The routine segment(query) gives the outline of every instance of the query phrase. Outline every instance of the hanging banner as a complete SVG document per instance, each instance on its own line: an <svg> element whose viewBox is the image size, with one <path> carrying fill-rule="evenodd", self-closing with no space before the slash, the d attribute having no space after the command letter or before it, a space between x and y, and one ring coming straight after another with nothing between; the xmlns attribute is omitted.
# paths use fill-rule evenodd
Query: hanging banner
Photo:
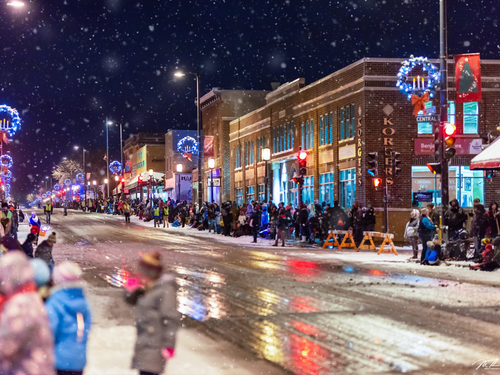
<svg viewBox="0 0 500 375"><path fill-rule="evenodd" d="M481 80L480 57L479 53L473 54L455 55L455 70L456 92L457 97L456 98L457 103L472 102L482 102L481 84Z"/></svg>
<svg viewBox="0 0 500 375"><path fill-rule="evenodd" d="M209 157L214 157L214 137L212 136L205 136L204 139L204 157L211 158Z"/></svg>
<svg viewBox="0 0 500 375"><path fill-rule="evenodd" d="M126 161L125 167L124 170L125 173L132 173L132 165L131 161Z"/></svg>

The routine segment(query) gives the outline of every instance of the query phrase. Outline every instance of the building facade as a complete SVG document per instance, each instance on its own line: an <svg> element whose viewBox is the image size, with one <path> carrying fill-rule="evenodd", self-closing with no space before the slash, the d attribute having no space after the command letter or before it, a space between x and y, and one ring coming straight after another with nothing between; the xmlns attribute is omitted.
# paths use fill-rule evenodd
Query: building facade
<svg viewBox="0 0 500 375"><path fill-rule="evenodd" d="M307 86L303 77L285 84L267 94L265 105L230 122L229 146L230 154L230 198L240 203L256 200L263 201L266 193L266 162L262 160L262 148L270 147L272 154L268 164L268 194L274 202L298 204L298 188L292 179L298 172L297 155L300 149L307 152L307 171L303 188L303 203L334 203L337 199L342 207L350 208L356 200L363 206L370 204L379 212L378 230L382 222L383 190L373 186L368 164L368 153L377 151L380 177L387 177L390 209L390 230L401 223L406 223L411 207L424 204L424 200L441 203L439 177L431 173L425 165L434 161L433 136L432 123L416 123L412 105L396 86L397 76L403 59L364 58ZM483 60L481 64L483 100L479 103L456 104L455 99L454 64L450 59L448 63L449 82L448 107L448 120L457 126L457 153L450 163L450 199L457 198L462 206L471 207L474 197L488 203L499 198L500 178L486 179L482 171L469 170L470 161L481 149L482 137L495 130L500 120L500 61ZM393 152L400 153L400 173L394 177L390 171ZM439 113L439 99L437 95L425 105L431 113L435 107ZM411 74L426 76L424 71L416 69Z"/></svg>
<svg viewBox="0 0 500 375"><path fill-rule="evenodd" d="M197 140L197 131L193 130L169 130L165 135L165 177L164 190L167 198L171 198L182 201L192 202L192 171L196 168L198 160L199 148Z"/></svg>
<svg viewBox="0 0 500 375"><path fill-rule="evenodd" d="M231 195L231 185L230 181L231 173L231 168L229 142L230 122L236 118L265 105L267 91L243 90L226 90L215 88L200 98L200 105L202 116L202 126L205 143L203 159L203 171L204 201L213 201L219 203L230 200ZM210 171L208 163L210 158L214 159L214 168ZM198 178L195 174L193 182Z"/></svg>
<svg viewBox="0 0 500 375"><path fill-rule="evenodd" d="M126 140L123 150L125 163L129 162L131 167L129 173L125 172L125 193L128 198L143 200L151 194L156 197L161 197L163 192L163 185L165 170L165 138L163 134L159 133L139 133L133 135ZM151 177L147 172L152 169L154 174ZM143 182L140 182L141 178Z"/></svg>

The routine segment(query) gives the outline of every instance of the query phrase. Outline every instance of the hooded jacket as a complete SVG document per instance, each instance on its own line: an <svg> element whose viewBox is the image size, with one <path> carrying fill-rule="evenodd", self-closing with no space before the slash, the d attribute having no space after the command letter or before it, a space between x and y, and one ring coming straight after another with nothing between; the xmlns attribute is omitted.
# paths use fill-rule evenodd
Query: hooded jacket
<svg viewBox="0 0 500 375"><path fill-rule="evenodd" d="M50 264L53 258L52 257L52 247L48 244L47 240L45 240L39 245L38 246L35 253L35 257L44 260L50 267Z"/></svg>
<svg viewBox="0 0 500 375"><path fill-rule="evenodd" d="M460 206L457 199L453 199L450 203L450 207L446 213L446 222L450 229L452 236L454 232L462 228L464 224L467 220L467 216L463 210ZM452 203L456 204L453 208Z"/></svg>
<svg viewBox="0 0 500 375"><path fill-rule="evenodd" d="M86 351L88 336L91 325L91 315L90 308L84 296L83 289L83 283L79 282L69 282L57 286L51 290L51 296L46 303L46 307L55 344L54 350L55 356L55 367L59 370L68 370L79 371L83 370L86 364Z"/></svg>
<svg viewBox="0 0 500 375"><path fill-rule="evenodd" d="M0 318L0 374L50 375L54 375L54 365L53 342L46 310L40 297L36 290L28 291L30 286L34 288L34 272L25 254L20 251L14 251L6 254L0 261L0 293L7 299L1 307Z"/></svg>
<svg viewBox="0 0 500 375"><path fill-rule="evenodd" d="M136 300L132 298L127 298L126 301L132 304L136 303L136 312L135 323L137 331L137 340L135 345L134 356L132 362L132 368L155 373L162 373L164 369L166 362L161 353L161 348L175 348L177 330L180 324L180 315L177 310L176 305L177 284L173 275L163 275L154 285L150 290L145 293Z"/></svg>

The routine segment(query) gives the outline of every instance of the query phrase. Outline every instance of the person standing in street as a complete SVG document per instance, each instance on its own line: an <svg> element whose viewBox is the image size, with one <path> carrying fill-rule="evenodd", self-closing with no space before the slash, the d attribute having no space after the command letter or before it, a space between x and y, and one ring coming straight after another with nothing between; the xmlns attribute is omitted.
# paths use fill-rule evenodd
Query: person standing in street
<svg viewBox="0 0 500 375"><path fill-rule="evenodd" d="M32 375L54 375L54 345L50 329L48 317L42 300L37 291L34 278L34 272L28 259L22 251L13 251L5 254L0 260L0 374L11 375L19 374Z"/></svg>
<svg viewBox="0 0 500 375"><path fill-rule="evenodd" d="M250 217L250 226L252 230L253 239L252 243L257 243L257 238L258 234L261 224L261 217L260 206L256 203L255 206L253 210L251 210L252 213Z"/></svg>
<svg viewBox="0 0 500 375"><path fill-rule="evenodd" d="M363 239L363 217L362 212L359 206L357 201L355 201L351 210L351 226L353 229L353 236L356 247L358 247L361 243Z"/></svg>
<svg viewBox="0 0 500 375"><path fill-rule="evenodd" d="M458 199L454 199L450 201L450 206L445 215L445 223L448 227L448 233L451 238L457 238L457 232L464 228L464 225L467 221L467 215L459 205Z"/></svg>
<svg viewBox="0 0 500 375"><path fill-rule="evenodd" d="M281 241L282 243L282 247L285 247L285 240L286 232L288 229L288 221L287 221L284 208L280 208L278 215L277 222L276 220L277 231L277 235L275 243L271 246L278 246L278 242Z"/></svg>
<svg viewBox="0 0 500 375"><path fill-rule="evenodd" d="M432 241L432 238L434 234L435 229L435 225L431 221L428 216L428 209L425 208L421 210L421 217L418 228L418 234L422 243L421 264L424 260L426 255L427 249L427 243Z"/></svg>
<svg viewBox="0 0 500 375"><path fill-rule="evenodd" d="M156 229L157 225L159 229L160 225L160 220L161 212L159 207L156 201L153 207L153 214L154 226Z"/></svg>
<svg viewBox="0 0 500 375"><path fill-rule="evenodd" d="M55 343L55 367L58 375L82 375L86 364L86 357L87 341L91 326L91 315L90 308L85 298L83 290L82 271L78 265L72 262L66 261L55 267L53 274L53 279L55 287L51 289L51 295L46 304L46 307L51 329Z"/></svg>
<svg viewBox="0 0 500 375"><path fill-rule="evenodd" d="M130 205L129 203L125 201L123 204L123 208L125 220L126 223L130 223Z"/></svg>
<svg viewBox="0 0 500 375"><path fill-rule="evenodd" d="M426 209L427 207L429 213L428 216L431 221L433 224L439 226L440 224L440 220L439 222L440 216L435 207L433 203L429 203L427 204L426 205Z"/></svg>
<svg viewBox="0 0 500 375"><path fill-rule="evenodd" d="M54 260L52 254L53 247L56 242L56 233L54 232L49 235L48 239L42 242L37 248L35 254L35 258L39 258L46 262L52 274L55 265Z"/></svg>
<svg viewBox="0 0 500 375"><path fill-rule="evenodd" d="M410 219L406 225L404 237L410 244L412 248L413 252L412 259L418 259L418 247L419 235L418 231L420 214L417 209L413 209L410 215Z"/></svg>
<svg viewBox="0 0 500 375"><path fill-rule="evenodd" d="M481 253L481 242L483 238L485 238L486 234L489 224L488 217L485 211L484 205L479 203L474 206L474 214L472 224L472 236L474 239L475 254L477 258Z"/></svg>
<svg viewBox="0 0 500 375"><path fill-rule="evenodd" d="M139 375L158 375L163 372L167 361L173 357L175 353L176 336L180 323L180 315L177 310L177 303L176 296L178 287L174 275L164 274L160 253L155 250L150 250L139 259L136 269L137 278L131 278L127 281L125 297L126 302L136 306L135 313L135 323L137 335L132 362L132 368L139 370Z"/></svg>
<svg viewBox="0 0 500 375"><path fill-rule="evenodd" d="M46 216L46 223L49 224L50 224L51 216L53 208L53 207L50 201L49 201L45 204L44 208L44 212Z"/></svg>
<svg viewBox="0 0 500 375"><path fill-rule="evenodd" d="M169 225L168 217L169 215L169 205L164 203L162 211L163 219L163 228L165 228L165 225L168 229Z"/></svg>
<svg viewBox="0 0 500 375"><path fill-rule="evenodd" d="M374 209L371 204L368 204L363 219L364 227L364 231L373 232L375 227L376 221L376 214Z"/></svg>

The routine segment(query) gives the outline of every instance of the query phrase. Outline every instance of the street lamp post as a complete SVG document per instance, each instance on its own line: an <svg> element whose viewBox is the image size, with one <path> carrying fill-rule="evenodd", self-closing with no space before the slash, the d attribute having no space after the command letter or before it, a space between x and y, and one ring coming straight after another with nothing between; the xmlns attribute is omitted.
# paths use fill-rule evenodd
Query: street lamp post
<svg viewBox="0 0 500 375"><path fill-rule="evenodd" d="M269 197L268 192L268 162L271 158L271 152L270 148L266 147L267 148L263 148L261 152L262 152L261 157L263 158L261 159L265 161L265 201L267 203L269 199L267 198Z"/></svg>
<svg viewBox="0 0 500 375"><path fill-rule="evenodd" d="M96 184L97 186L97 181L95 180L94 179L92 183L94 187L93 189L94 191L94 201L98 200L96 199L97 197L95 196L99 195L97 193L97 189Z"/></svg>
<svg viewBox="0 0 500 375"><path fill-rule="evenodd" d="M82 160L83 166L84 184L84 200L85 198L84 207L85 207L87 203L87 180L86 172L85 155L86 149L82 147ZM74 146L74 149L77 150L79 149L79 146ZM88 184L89 186L90 184L90 183Z"/></svg>
<svg viewBox="0 0 500 375"><path fill-rule="evenodd" d="M149 169L148 173L149 177L149 182L148 195L149 197L149 189L151 189L150 203L150 207L152 210L152 204L153 198L152 200L153 192L153 188L152 181L154 173L153 169Z"/></svg>
<svg viewBox="0 0 500 375"><path fill-rule="evenodd" d="M123 155L123 134L122 123L118 124L116 124L120 129L120 161L122 169L121 172L121 176L119 177L123 177L124 175ZM113 122L107 120L107 124L109 125L113 125ZM123 193L124 195L123 188L121 194L121 199L123 199ZM108 177L109 179L109 174ZM109 196L109 191L108 194Z"/></svg>
<svg viewBox="0 0 500 375"><path fill-rule="evenodd" d="M110 121L109 122L107 116L106 119L106 124L105 122L106 128L106 166L107 178L109 181L109 135L108 137L109 130L108 132L109 125L110 125L114 124ZM109 198L109 184L107 187L107 195Z"/></svg>
<svg viewBox="0 0 500 375"><path fill-rule="evenodd" d="M182 173L183 169L183 165L181 164L177 164L176 169L178 173L177 191L177 198L180 202L181 200L181 178L180 173Z"/></svg>
<svg viewBox="0 0 500 375"><path fill-rule="evenodd" d="M198 201L199 209L201 209L203 197L202 181L203 181L202 165L203 155L203 146L204 148L202 130L200 122L200 106L199 83L199 77L198 73L177 71L174 75L176 77L183 77L187 74L194 75L196 78L196 83L197 97L196 101L197 113L197 131L198 153L197 167L198 171Z"/></svg>

